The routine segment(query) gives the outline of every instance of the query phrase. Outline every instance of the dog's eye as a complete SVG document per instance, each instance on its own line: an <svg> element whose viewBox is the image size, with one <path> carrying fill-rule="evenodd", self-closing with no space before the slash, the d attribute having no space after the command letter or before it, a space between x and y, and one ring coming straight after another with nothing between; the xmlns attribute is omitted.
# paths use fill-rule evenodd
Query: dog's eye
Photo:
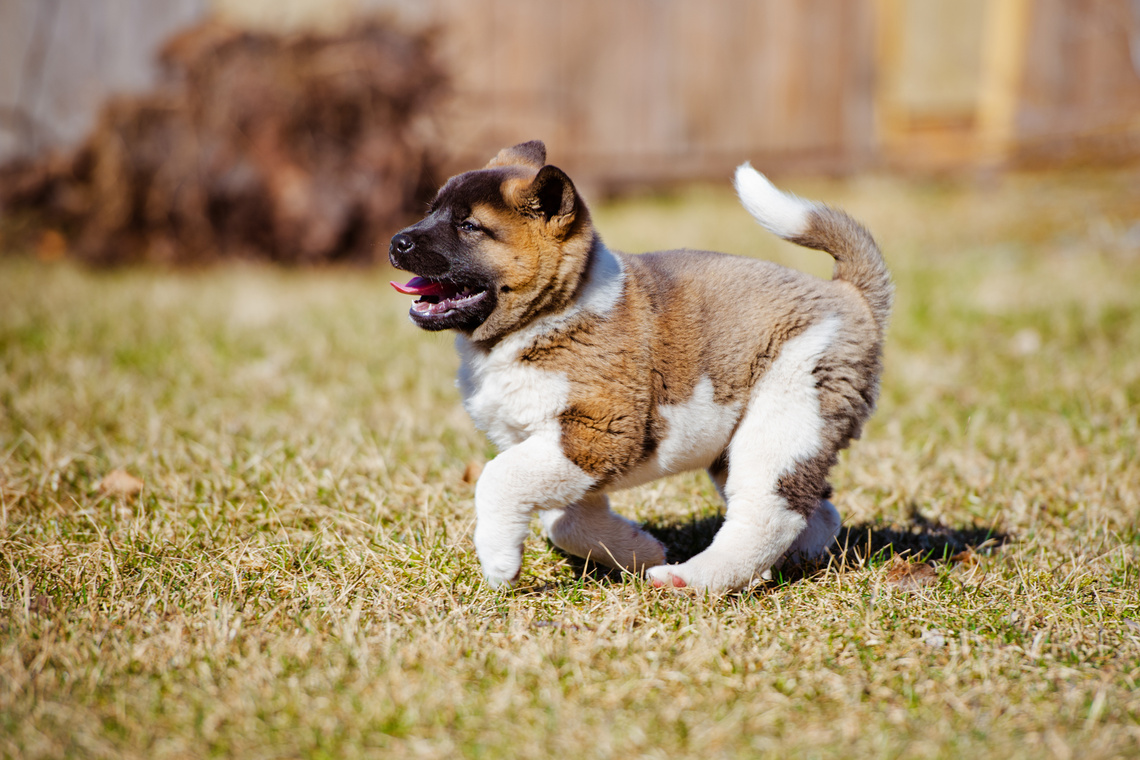
<svg viewBox="0 0 1140 760"><path fill-rule="evenodd" d="M467 232L473 232L478 231L481 229L479 225L471 219L467 219L458 224L458 229Z"/></svg>

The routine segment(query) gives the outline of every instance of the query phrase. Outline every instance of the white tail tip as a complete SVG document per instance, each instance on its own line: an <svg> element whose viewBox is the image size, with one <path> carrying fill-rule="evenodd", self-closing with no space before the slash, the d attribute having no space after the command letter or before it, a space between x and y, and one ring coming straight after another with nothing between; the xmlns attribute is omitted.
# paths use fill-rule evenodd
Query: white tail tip
<svg viewBox="0 0 1140 760"><path fill-rule="evenodd" d="M810 225L810 214L816 204L792 194L782 192L747 162L736 168L734 185L743 206L759 223L775 235L784 238L794 238L806 233Z"/></svg>

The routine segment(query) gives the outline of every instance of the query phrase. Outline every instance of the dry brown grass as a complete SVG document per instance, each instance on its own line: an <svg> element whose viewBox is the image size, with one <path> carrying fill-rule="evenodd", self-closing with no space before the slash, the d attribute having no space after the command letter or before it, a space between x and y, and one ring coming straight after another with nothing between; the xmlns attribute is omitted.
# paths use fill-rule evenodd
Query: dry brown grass
<svg viewBox="0 0 1140 760"><path fill-rule="evenodd" d="M192 274L134 271L107 274L13 259L0 262L0 753L15 757L535 757L890 756L1123 757L1140 755L1140 240L1140 184L1123 173L1009 178L984 188L883 180L793 183L794 190L847 206L876 230L900 287L881 411L833 474L846 544L827 567L799 569L748 594L712 599L661 592L634 578L600 575L555 552L535 532L520 589L500 594L482 586L469 540L473 518L464 469L493 454L457 405L449 338L415 331L381 272L294 272L236 268ZM686 244L757 253L825 274L826 257L769 242L724 191L693 190L672 198L625 202L598 209L599 224L613 246L632 250ZM687 476L624 494L617 502L683 553L708 540L718 520L714 493L700 477ZM116 468L143 479L141 494L99 485ZM902 569L895 555L907 553L934 571Z"/></svg>

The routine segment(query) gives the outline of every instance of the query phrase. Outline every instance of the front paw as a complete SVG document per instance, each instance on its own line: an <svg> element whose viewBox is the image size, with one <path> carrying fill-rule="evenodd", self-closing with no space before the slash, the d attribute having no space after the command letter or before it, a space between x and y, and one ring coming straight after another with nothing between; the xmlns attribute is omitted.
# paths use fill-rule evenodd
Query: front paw
<svg viewBox="0 0 1140 760"><path fill-rule="evenodd" d="M481 563L485 580L490 587L497 588L510 588L517 582L521 574L521 557L498 556Z"/></svg>

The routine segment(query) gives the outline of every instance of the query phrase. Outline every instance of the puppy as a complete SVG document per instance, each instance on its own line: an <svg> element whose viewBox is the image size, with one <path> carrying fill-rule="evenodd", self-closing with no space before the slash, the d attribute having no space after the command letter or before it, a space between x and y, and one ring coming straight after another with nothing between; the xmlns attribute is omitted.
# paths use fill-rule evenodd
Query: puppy
<svg viewBox="0 0 1140 760"><path fill-rule="evenodd" d="M872 235L844 213L781 192L746 163L736 170L735 185L743 205L761 225L782 238L830 253L835 260L834 279L826 281L761 260L686 250L628 255L608 250L592 225L586 205L565 173L546 163L545 146L536 140L502 150L485 168L452 177L439 191L426 218L393 236L388 254L393 266L417 275L395 289L418 297L409 310L412 321L425 330L454 330L461 363L458 380L467 412L501 452L486 465L475 489L475 545L487 582L497 586L517 580L531 517L537 512L551 541L568 553L634 572L645 570L654 586L729 591L752 585L786 556L816 557L825 552L839 530L839 516L829 500L828 471L871 413L878 394L883 339L892 299L892 284ZM666 564L666 548L637 525L610 510L607 493L692 469L706 469L727 506L725 521L709 548L682 564Z"/></svg>

